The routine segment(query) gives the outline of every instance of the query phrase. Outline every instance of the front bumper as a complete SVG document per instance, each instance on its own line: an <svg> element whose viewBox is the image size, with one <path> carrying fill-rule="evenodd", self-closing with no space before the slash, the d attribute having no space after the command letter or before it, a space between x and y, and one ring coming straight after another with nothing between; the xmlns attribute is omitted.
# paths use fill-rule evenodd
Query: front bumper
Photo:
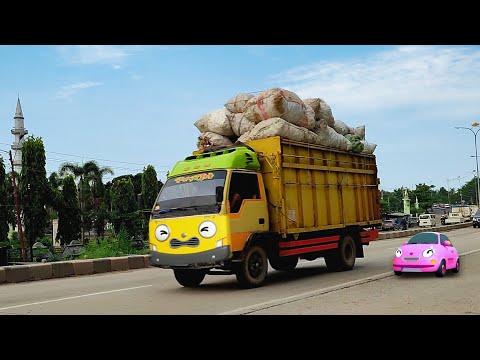
<svg viewBox="0 0 480 360"><path fill-rule="evenodd" d="M221 263L230 258L231 252L230 245L225 246L202 252L189 254L167 254L150 250L150 265L165 268L210 268Z"/></svg>
<svg viewBox="0 0 480 360"><path fill-rule="evenodd" d="M439 266L439 264L407 264L403 262L404 263L394 263L393 266L393 271L410 272L433 272L437 270Z"/></svg>

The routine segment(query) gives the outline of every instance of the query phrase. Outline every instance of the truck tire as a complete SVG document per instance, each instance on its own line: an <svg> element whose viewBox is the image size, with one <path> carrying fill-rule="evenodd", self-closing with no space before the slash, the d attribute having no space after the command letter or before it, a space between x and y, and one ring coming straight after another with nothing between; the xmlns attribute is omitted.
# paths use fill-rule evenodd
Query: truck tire
<svg viewBox="0 0 480 360"><path fill-rule="evenodd" d="M188 269L174 269L174 274L175 278L179 284L185 287L198 287L204 279L206 274L204 270Z"/></svg>
<svg viewBox="0 0 480 360"><path fill-rule="evenodd" d="M351 236L347 235L342 239L340 241L337 250L333 253L325 256L325 260L327 267L329 271L345 271L352 270L354 266L356 257L356 248L354 240Z"/></svg>
<svg viewBox="0 0 480 360"><path fill-rule="evenodd" d="M272 256L269 260L271 267L276 270L281 271L290 271L294 270L298 263L298 257L296 256L280 257L276 256Z"/></svg>
<svg viewBox="0 0 480 360"><path fill-rule="evenodd" d="M239 267L236 271L236 278L242 288L252 288L261 286L266 278L268 267L268 262L266 252L261 246L255 245L249 247L243 259L239 265Z"/></svg>

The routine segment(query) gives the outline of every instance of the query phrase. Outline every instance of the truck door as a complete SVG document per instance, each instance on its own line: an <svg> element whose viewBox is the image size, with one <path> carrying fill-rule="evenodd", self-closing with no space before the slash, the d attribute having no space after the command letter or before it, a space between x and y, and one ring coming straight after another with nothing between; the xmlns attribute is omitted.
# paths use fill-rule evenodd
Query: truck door
<svg viewBox="0 0 480 360"><path fill-rule="evenodd" d="M266 195L261 174L249 172L235 171L231 173L228 197L228 203L227 210L230 224L232 251L241 251L244 247L246 241L251 233L259 231L267 231L269 222Z"/></svg>

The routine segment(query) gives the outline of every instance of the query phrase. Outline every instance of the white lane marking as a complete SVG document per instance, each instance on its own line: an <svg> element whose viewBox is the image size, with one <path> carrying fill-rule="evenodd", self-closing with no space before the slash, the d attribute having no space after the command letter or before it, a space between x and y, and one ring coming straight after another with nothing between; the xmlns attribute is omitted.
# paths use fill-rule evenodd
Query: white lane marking
<svg viewBox="0 0 480 360"><path fill-rule="evenodd" d="M299 294L283 298L260 303L253 305L224 312L217 314L220 315L224 315L243 314L264 309L270 307L280 305L287 303L296 301L322 294L354 286L373 281L394 275L392 271L387 272L376 275L362 279L356 280L338 285L306 292Z"/></svg>
<svg viewBox="0 0 480 360"><path fill-rule="evenodd" d="M355 286L374 281L389 277L394 275L393 271L386 272L376 275L329 287L310 291L295 295L256 304L220 313L216 315L238 315L245 314L288 303L297 301L335 291ZM480 252L480 248L463 253L459 256L463 256L475 253Z"/></svg>
<svg viewBox="0 0 480 360"><path fill-rule="evenodd" d="M116 292L132 290L141 288L150 287L154 285L142 285L144 286L140 286L120 289L100 292L81 295L67 297L55 299L36 302L6 307L0 308L0 311L28 306L43 304L48 303L68 300L85 297L100 295L112 293Z"/></svg>

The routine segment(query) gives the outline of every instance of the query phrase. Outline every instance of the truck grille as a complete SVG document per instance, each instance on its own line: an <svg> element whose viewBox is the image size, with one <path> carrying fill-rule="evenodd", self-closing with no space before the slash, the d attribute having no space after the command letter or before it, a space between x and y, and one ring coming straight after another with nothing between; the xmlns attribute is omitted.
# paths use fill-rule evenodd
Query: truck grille
<svg viewBox="0 0 480 360"><path fill-rule="evenodd" d="M183 241L176 239L172 239L170 242L170 247L174 249L179 248L183 246L193 247L197 247L199 244L199 238L195 237L193 237L185 241Z"/></svg>
<svg viewBox="0 0 480 360"><path fill-rule="evenodd" d="M404 257L403 260L410 261L416 261L420 259L417 257Z"/></svg>

